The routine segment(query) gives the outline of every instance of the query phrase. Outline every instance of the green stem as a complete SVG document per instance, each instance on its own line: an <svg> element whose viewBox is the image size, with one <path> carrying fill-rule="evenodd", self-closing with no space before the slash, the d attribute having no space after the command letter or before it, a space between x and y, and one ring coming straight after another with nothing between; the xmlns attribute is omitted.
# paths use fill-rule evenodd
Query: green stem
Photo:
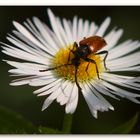
<svg viewBox="0 0 140 140"><path fill-rule="evenodd" d="M64 115L63 126L62 131L66 134L70 134L71 133L72 121L73 115L71 114L66 114Z"/></svg>

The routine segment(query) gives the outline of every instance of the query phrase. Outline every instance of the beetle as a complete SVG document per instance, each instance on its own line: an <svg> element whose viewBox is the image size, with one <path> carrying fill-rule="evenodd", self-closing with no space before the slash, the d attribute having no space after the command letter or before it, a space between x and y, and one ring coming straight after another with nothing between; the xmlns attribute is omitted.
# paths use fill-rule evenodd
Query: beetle
<svg viewBox="0 0 140 140"><path fill-rule="evenodd" d="M85 38L79 42L79 47L75 41L74 43L74 47L72 47L77 49L75 51L71 50L70 51L74 54L74 58L72 60L72 64L76 67L78 67L80 64L80 59L82 59L90 63L94 63L96 67L96 70L98 78L100 79L99 76L99 74L97 66L95 61L87 57L91 54L97 55L102 54L106 54L103 61L104 62L104 66L106 70L107 69L105 61L107 57L108 53L109 52L105 50L100 52L97 51L101 49L108 44L106 42L102 37L98 36L90 36L92 37ZM69 57L68 60L69 62Z"/></svg>
<svg viewBox="0 0 140 140"><path fill-rule="evenodd" d="M103 51L97 52L107 45L106 41L101 37L99 36L92 36L87 38L83 37L85 38L79 42L79 47L78 45L75 41L73 47L73 48L74 49L70 50L68 58L68 62L66 64L58 66L44 70L40 70L40 72L52 70L62 67L62 66L73 65L75 66L75 81L77 86L80 92L81 90L81 88L78 83L77 76L77 72L78 68L81 63L81 59L82 59L87 62L95 64L97 76L99 80L100 79L99 74L98 68L96 62L92 59L88 58L89 55L92 54L96 55L105 54L105 56L103 60L105 69L107 69L105 61L107 57L108 53L109 52L105 50ZM70 53L73 53L74 57L73 59L72 57L71 63L69 63L70 57ZM87 71L88 69L88 65L89 65L88 63L86 70Z"/></svg>

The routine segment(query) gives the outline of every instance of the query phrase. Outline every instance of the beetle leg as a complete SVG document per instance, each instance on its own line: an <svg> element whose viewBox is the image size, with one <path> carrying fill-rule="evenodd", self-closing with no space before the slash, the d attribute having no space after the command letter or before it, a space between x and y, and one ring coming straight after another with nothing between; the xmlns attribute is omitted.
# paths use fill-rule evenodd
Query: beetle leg
<svg viewBox="0 0 140 140"><path fill-rule="evenodd" d="M69 52L67 64L69 62L71 53L73 53L74 55L75 51L74 52L75 48L77 49L78 48L78 44L75 42L74 42L72 50L69 48L70 52Z"/></svg>
<svg viewBox="0 0 140 140"><path fill-rule="evenodd" d="M84 58L85 61L95 64L97 76L99 80L100 79L99 74L98 68L96 62L93 60L89 58Z"/></svg>
<svg viewBox="0 0 140 140"><path fill-rule="evenodd" d="M70 53L71 51L74 55L75 51L74 52L75 48L77 49L78 48L78 44L75 42L74 41L72 51L69 47Z"/></svg>
<svg viewBox="0 0 140 140"><path fill-rule="evenodd" d="M71 52L74 53L73 51L69 49L70 50L69 53L67 63L68 65L70 58Z"/></svg>
<svg viewBox="0 0 140 140"><path fill-rule="evenodd" d="M74 46L73 49L75 46L77 50L78 46L78 45L75 41L73 45Z"/></svg>
<svg viewBox="0 0 140 140"><path fill-rule="evenodd" d="M82 93L82 90L78 82L77 75L78 66L75 66L75 82L78 88L78 93Z"/></svg>
<svg viewBox="0 0 140 140"><path fill-rule="evenodd" d="M109 70L106 65L106 62L105 62L108 55L108 51L104 50L105 51L102 51L94 54L96 55L105 54L105 56L103 60L105 69L108 70Z"/></svg>
<svg viewBox="0 0 140 140"><path fill-rule="evenodd" d="M88 63L85 70L87 74L88 75L89 75L88 70L88 69L90 62L88 62Z"/></svg>

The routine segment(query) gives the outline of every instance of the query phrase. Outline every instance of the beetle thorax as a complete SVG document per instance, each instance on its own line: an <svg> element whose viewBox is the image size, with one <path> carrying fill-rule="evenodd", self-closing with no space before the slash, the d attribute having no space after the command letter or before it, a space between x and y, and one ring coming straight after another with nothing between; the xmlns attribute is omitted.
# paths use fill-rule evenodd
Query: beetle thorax
<svg viewBox="0 0 140 140"><path fill-rule="evenodd" d="M76 56L83 58L83 57L87 57L91 52L91 51L88 45L82 45L84 46L79 46L79 47L76 52Z"/></svg>

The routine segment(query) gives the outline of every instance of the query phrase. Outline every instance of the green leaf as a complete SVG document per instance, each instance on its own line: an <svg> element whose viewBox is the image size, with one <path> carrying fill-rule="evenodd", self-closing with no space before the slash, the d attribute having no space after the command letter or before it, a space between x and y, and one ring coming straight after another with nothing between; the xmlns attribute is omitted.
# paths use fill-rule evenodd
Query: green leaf
<svg viewBox="0 0 140 140"><path fill-rule="evenodd" d="M42 134L64 134L64 132L60 131L59 130L46 127L40 126L38 129L41 135Z"/></svg>
<svg viewBox="0 0 140 140"><path fill-rule="evenodd" d="M0 106L0 134L29 134L38 133L37 128L34 127L32 123L28 121L19 114L15 112L4 107Z"/></svg>
<svg viewBox="0 0 140 140"><path fill-rule="evenodd" d="M131 131L134 127L138 119L139 113L136 113L135 116L128 121L123 124L122 124L116 128L111 131L112 134L127 134L131 132Z"/></svg>

